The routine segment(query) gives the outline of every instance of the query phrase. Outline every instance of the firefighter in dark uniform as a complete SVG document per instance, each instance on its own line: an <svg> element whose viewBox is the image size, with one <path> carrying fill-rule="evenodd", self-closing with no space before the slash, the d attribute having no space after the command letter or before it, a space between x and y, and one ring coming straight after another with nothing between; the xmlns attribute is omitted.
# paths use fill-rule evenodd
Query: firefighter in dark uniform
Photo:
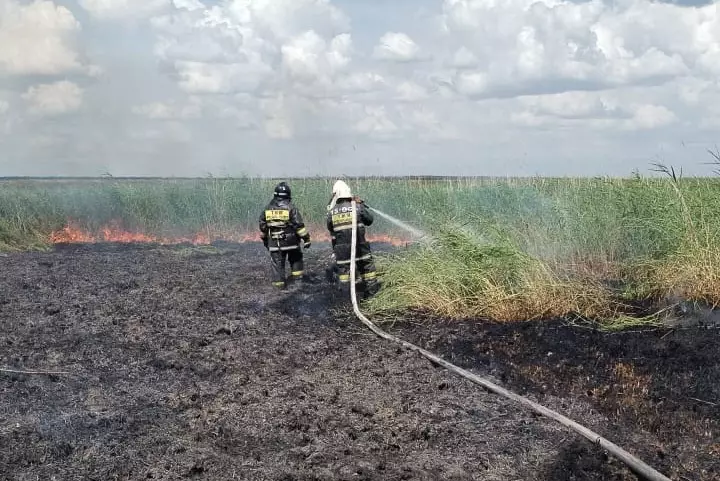
<svg viewBox="0 0 720 481"><path fill-rule="evenodd" d="M269 250L271 256L273 272L272 285L279 288L286 288L285 264L287 259L290 265L290 280L294 282L301 282L304 272L303 253L299 244L302 239L305 250L311 246L310 236L300 213L291 200L291 190L288 184L281 181L275 188L273 198L264 209L259 219L259 228L264 246Z"/></svg>
<svg viewBox="0 0 720 481"><path fill-rule="evenodd" d="M376 293L379 289L376 269L370 245L365 236L365 227L371 225L374 220L373 216L362 200L353 196L349 187L344 181L338 179L333 188L333 196L330 204L327 208L327 227L331 236L331 242L338 274L338 279L341 285L350 285L350 272L352 232L352 206L351 201L355 198L357 211L356 268L356 283L362 283L365 298Z"/></svg>

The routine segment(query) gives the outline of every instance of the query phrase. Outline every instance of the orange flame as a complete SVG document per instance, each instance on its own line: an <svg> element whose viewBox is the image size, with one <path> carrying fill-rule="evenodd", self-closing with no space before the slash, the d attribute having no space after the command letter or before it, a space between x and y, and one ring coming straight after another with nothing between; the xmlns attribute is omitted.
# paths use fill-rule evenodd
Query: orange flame
<svg viewBox="0 0 720 481"><path fill-rule="evenodd" d="M215 231L199 232L191 236L185 236L161 237L139 232L128 231L121 227L119 222L113 222L99 229L99 234L94 234L87 230L80 227L75 222L70 222L61 229L51 233L50 238L51 243L89 243L104 242L127 243L155 243L163 245L169 245L190 243L194 245L208 245L217 240L237 242L260 242L260 232L225 232ZM409 244L409 240L385 234L372 235L368 234L366 239L370 242L386 243L395 246L405 246ZM314 242L330 242L330 236L328 232L321 229L313 229L308 227Z"/></svg>
<svg viewBox="0 0 720 481"><path fill-rule="evenodd" d="M69 224L58 231L51 232L50 239L52 243L92 243L97 241L89 232L76 228Z"/></svg>
<svg viewBox="0 0 720 481"><path fill-rule="evenodd" d="M210 237L204 233L198 233L191 237L159 237L137 232L132 232L120 228L118 223L113 223L100 229L99 235L94 235L90 232L77 226L73 223L69 223L60 230L51 233L50 237L51 243L87 243L106 242L129 243L147 243L170 244L191 243L197 245L205 245L210 244Z"/></svg>

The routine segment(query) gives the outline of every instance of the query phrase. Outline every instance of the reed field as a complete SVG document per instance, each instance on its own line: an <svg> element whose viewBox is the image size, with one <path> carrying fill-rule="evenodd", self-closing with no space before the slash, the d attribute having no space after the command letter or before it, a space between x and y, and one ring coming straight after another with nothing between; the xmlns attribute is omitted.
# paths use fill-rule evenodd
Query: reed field
<svg viewBox="0 0 720 481"><path fill-rule="evenodd" d="M631 316L639 322L639 306L662 306L687 300L713 304L720 302L720 180L713 178L642 177L637 175L629 178L440 178L349 178L348 183L368 204L427 233L428 237L378 259L384 287L366 306L376 316L415 309L455 319L477 317L501 320L522 320L569 316L613 320L620 325ZM107 226L162 237L192 236L202 232L210 239L256 232L258 215L270 197L277 180L248 178L160 179L9 179L0 181L0 251L50 248L53 234L69 225L88 232L99 232ZM329 178L289 179L295 201L315 236L324 229L325 210L334 180ZM407 238L404 231L378 216L370 233Z"/></svg>

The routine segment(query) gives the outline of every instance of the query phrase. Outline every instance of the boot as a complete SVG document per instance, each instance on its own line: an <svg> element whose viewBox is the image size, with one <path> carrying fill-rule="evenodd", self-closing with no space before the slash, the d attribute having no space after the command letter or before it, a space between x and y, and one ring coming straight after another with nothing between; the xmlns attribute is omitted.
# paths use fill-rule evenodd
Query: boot
<svg viewBox="0 0 720 481"><path fill-rule="evenodd" d="M363 294L363 299L367 299L375 295L379 291L380 287L378 280L371 280L365 282L365 288Z"/></svg>

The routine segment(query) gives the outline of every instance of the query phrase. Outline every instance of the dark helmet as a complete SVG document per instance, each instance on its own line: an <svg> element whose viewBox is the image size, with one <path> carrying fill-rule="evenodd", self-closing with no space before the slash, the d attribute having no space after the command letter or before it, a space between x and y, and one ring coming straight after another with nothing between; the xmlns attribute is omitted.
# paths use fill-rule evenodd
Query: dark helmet
<svg viewBox="0 0 720 481"><path fill-rule="evenodd" d="M287 198L287 199L291 198L291 190L289 185L285 182L281 182L276 185L274 192L274 196L280 198Z"/></svg>

